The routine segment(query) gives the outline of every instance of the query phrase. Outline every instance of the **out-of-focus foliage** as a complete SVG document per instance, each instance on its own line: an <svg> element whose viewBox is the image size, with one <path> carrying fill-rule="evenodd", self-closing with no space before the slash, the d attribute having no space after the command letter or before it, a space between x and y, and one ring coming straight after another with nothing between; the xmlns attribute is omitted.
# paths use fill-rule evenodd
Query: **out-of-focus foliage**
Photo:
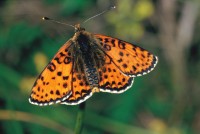
<svg viewBox="0 0 200 134"><path fill-rule="evenodd" d="M109 19L107 20L116 27L116 34L123 38L126 37L126 38L129 37L130 39L135 38L133 39L141 38L143 35L145 31L143 24L141 22L148 18L152 16L154 11L153 3L151 1L147 0L142 0L135 2L137 1L129 0L125 0L123 1L119 1L118 6L118 13L113 15L114 14L109 14L108 17ZM127 15L124 15L125 14Z"/></svg>
<svg viewBox="0 0 200 134"><path fill-rule="evenodd" d="M108 8L112 5L116 5L116 9L89 21L82 25L90 32L99 33L111 36L125 40L129 42L138 42L138 45L150 51L159 57L159 61L158 65L153 72L142 77L136 78L132 88L122 94L117 95L115 94L101 93L95 94L88 100L85 112L83 134L91 134L108 133L141 134L195 134L200 133L200 70L200 19L200 2L197 0L188 1L184 0L103 0L45 0L41 1L33 0L2 0L0 3L0 102L0 132L7 134L13 133L18 134L28 133L32 134L49 133L47 134L64 133L73 133L74 128L76 121L78 106L57 105L42 107L31 105L28 101L31 88L36 78L56 52L67 40L73 36L74 30L70 27L41 20L41 16L46 16L72 24L80 22Z"/></svg>

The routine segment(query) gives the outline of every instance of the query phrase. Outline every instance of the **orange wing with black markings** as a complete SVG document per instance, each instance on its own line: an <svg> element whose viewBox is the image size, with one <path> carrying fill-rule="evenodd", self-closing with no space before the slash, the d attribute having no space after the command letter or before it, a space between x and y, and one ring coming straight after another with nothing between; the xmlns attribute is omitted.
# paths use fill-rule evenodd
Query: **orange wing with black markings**
<svg viewBox="0 0 200 134"><path fill-rule="evenodd" d="M113 38L108 36L97 34L95 34L95 36L98 40L99 38L100 43L104 49L104 50L106 53L117 67L125 74L132 77L139 76L146 74L153 70L156 65L158 61L158 58L146 50L140 47L127 42L123 41L119 39Z"/></svg>
<svg viewBox="0 0 200 134"><path fill-rule="evenodd" d="M71 53L68 50L72 43L70 39L69 41L65 43L47 66L39 76L33 86L31 94L29 99L30 103L38 105L49 105L54 103L58 103L67 98L72 94L71 87L72 86L68 83L71 83L72 79L71 75L72 71L72 63L73 65Z"/></svg>
<svg viewBox="0 0 200 134"><path fill-rule="evenodd" d="M75 72L71 75L73 76L71 83L72 87L72 93L66 100L62 101L62 103L60 104L74 105L80 104L81 103L87 99L93 95L91 94L93 94L91 90L92 90L88 82L87 81L84 73L80 74L79 74Z"/></svg>
<svg viewBox="0 0 200 134"><path fill-rule="evenodd" d="M110 57L106 56L106 61L103 67L99 69L99 78L100 76L99 85L100 91L104 92L117 93L121 93L125 91L129 88L130 88L133 83L134 80L135 79L122 73L119 69L114 63Z"/></svg>

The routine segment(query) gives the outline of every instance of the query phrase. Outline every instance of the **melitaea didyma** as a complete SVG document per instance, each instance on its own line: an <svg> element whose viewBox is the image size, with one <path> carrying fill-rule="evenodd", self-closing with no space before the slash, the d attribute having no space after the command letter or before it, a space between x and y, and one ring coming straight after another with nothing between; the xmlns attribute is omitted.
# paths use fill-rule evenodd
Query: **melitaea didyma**
<svg viewBox="0 0 200 134"><path fill-rule="evenodd" d="M79 104L83 102L90 97L91 97L94 92L100 92L121 93L125 91L131 87L133 83L135 77L144 75L152 71L158 62L158 58L146 50L140 47L130 43L118 39L103 35L97 34L93 34L88 32L78 24L79 25L75 25L75 35L64 44L39 76L33 86L30 98L29 99L30 103L42 106L49 105L56 103L71 105Z"/></svg>

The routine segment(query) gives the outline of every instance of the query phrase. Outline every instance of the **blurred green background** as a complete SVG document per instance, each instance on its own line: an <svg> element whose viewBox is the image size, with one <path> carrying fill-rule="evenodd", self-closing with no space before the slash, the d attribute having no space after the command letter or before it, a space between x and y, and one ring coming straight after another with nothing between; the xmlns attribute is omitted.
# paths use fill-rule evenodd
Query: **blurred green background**
<svg viewBox="0 0 200 134"><path fill-rule="evenodd" d="M36 78L57 51L67 40L73 36L75 30L70 27L41 20L42 16L47 16L66 23L75 24L84 20L106 9L112 5L116 5L117 8L82 25L90 32L103 34L118 38L130 42L137 42L137 44L153 53L159 57L159 62L154 71L147 75L136 78L132 88L122 94L96 93L87 101L84 120L83 134L114 134L118 133L129 134L200 134L200 44L200 0L109 0L26 0L1 0L0 3L0 133L5 134L42 134L73 133L76 121L78 106L56 105L41 107L29 104L28 99L32 86Z"/></svg>

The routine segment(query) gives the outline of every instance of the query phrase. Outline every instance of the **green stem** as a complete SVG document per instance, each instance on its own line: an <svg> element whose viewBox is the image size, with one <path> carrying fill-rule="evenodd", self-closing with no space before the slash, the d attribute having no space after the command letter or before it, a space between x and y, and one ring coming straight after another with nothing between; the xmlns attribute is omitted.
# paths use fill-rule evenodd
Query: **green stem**
<svg viewBox="0 0 200 134"><path fill-rule="evenodd" d="M84 113L86 102L84 102L79 105L79 109L78 113L77 118L75 129L75 134L81 134L81 133L83 126L83 122L84 118L83 120L84 116Z"/></svg>

